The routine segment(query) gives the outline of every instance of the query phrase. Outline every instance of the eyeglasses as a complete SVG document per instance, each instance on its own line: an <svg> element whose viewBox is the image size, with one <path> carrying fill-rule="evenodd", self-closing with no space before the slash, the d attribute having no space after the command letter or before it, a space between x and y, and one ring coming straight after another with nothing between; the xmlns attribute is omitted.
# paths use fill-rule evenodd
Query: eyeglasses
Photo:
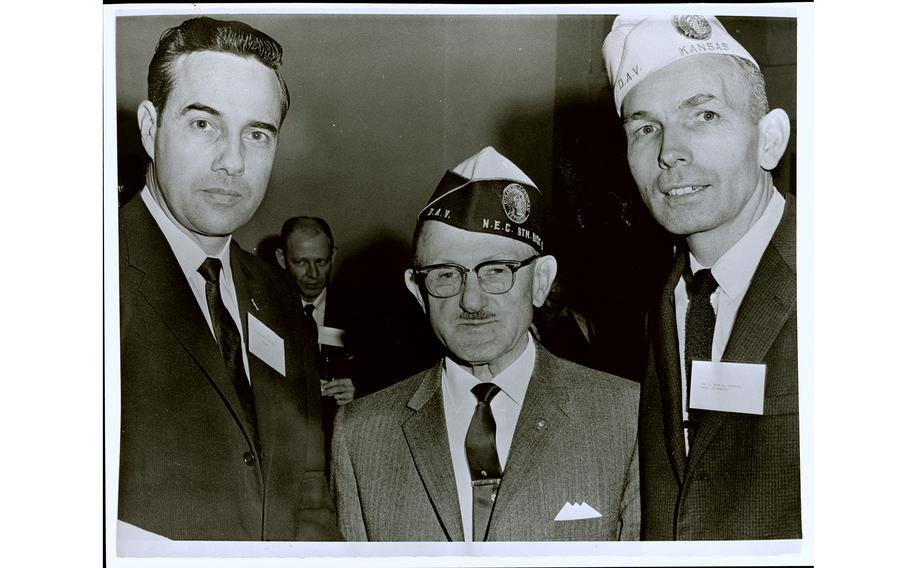
<svg viewBox="0 0 910 568"><path fill-rule="evenodd" d="M457 295L463 288L467 273L473 271L477 276L481 289L490 294L503 294L511 290L514 284L515 272L533 262L540 255L535 255L523 261L511 260L493 260L480 263L472 269L456 264L437 264L413 269L429 294L434 297L441 298L447 298Z"/></svg>

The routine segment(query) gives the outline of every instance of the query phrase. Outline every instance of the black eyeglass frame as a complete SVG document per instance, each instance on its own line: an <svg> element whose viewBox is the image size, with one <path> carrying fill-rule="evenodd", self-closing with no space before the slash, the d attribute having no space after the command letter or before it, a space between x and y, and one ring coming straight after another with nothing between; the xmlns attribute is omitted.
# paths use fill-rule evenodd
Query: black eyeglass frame
<svg viewBox="0 0 910 568"><path fill-rule="evenodd" d="M507 293L514 287L516 272L542 256L540 255L534 255L522 261L512 260L492 260L481 262L471 269L458 264L452 263L442 263L413 268L414 273L417 277L420 284L429 295L438 298L446 298L453 297L461 293L464 288L468 272L473 272L478 275L480 270L485 266L494 265L503 265L511 270L511 283L507 289L499 292L493 292L489 291L485 288L482 280L478 276L478 282L482 290L488 294L499 295ZM457 290L449 295L438 295L431 292L425 283L429 271L439 268L451 268L459 272L461 276L461 283Z"/></svg>

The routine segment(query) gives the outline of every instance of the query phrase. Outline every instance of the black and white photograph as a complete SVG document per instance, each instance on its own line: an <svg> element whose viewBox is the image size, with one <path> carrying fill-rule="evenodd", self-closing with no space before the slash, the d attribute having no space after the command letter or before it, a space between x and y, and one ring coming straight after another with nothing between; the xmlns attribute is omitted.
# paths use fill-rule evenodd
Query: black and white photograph
<svg viewBox="0 0 910 568"><path fill-rule="evenodd" d="M574 565L813 564L813 330L807 311L813 190L802 125L813 67L811 3L726 4L521 6L395 5L109 5L104 8L105 225L104 512L105 560L114 567L149 561L295 558L309 565Z"/></svg>

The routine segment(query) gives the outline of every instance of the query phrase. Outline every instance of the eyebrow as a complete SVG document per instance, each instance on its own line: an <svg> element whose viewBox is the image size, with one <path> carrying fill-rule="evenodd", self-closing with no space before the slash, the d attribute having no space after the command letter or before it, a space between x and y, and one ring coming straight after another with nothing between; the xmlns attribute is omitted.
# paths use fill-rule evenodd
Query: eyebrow
<svg viewBox="0 0 910 568"><path fill-rule="evenodd" d="M186 114L192 111L198 111L207 113L217 117L221 117L220 111L206 105L199 103L192 103L184 107L181 111L181 116Z"/></svg>
<svg viewBox="0 0 910 568"><path fill-rule="evenodd" d="M678 108L688 108L700 105L710 101L716 100L718 98L711 94L698 94L685 100L680 104Z"/></svg>
<svg viewBox="0 0 910 568"><path fill-rule="evenodd" d="M623 126L630 122L647 117L648 113L645 111L637 111L623 117Z"/></svg>
<svg viewBox="0 0 910 568"><path fill-rule="evenodd" d="M216 109L200 103L191 103L182 109L181 116L193 111L198 111L206 113L219 118L222 116L221 112ZM249 127L263 129L275 135L278 133L278 127L271 123L260 121L254 121L248 124Z"/></svg>

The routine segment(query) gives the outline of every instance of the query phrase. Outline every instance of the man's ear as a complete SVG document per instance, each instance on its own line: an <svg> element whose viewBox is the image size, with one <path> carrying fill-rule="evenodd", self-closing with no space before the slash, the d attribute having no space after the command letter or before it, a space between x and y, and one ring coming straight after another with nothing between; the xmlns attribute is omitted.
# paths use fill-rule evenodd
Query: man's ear
<svg viewBox="0 0 910 568"><path fill-rule="evenodd" d="M545 255L535 261L532 289L534 306L539 308L543 306L557 273L557 262L554 256L549 255Z"/></svg>
<svg viewBox="0 0 910 568"><path fill-rule="evenodd" d="M282 269L287 269L284 251L280 248L276 248L275 253L276 260Z"/></svg>
<svg viewBox="0 0 910 568"><path fill-rule="evenodd" d="M154 161L154 143L157 130L158 114L153 104L150 101L146 100L139 104L137 111L137 116L142 143L145 150L149 157Z"/></svg>
<svg viewBox="0 0 910 568"><path fill-rule="evenodd" d="M417 276L413 269L407 269L404 273L404 280L408 289L417 300L422 310L426 313L426 307L421 288L417 280Z"/></svg>
<svg viewBox="0 0 910 568"><path fill-rule="evenodd" d="M786 149L790 134L790 126L788 114L782 109L777 108L767 113L759 122L759 163L763 170L770 171L775 168Z"/></svg>

